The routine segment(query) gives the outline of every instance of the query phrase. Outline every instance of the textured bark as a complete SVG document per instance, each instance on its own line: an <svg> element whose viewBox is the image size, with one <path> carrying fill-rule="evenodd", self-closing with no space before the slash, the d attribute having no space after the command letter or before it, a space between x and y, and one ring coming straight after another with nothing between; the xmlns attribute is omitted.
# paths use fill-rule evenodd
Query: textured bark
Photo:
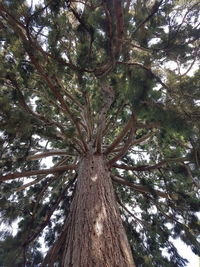
<svg viewBox="0 0 200 267"><path fill-rule="evenodd" d="M117 205L113 189L109 172L101 155L93 155L89 154L80 161L78 179L76 191L71 208L71 212L68 218L68 230L63 261L63 266L66 267L94 267L134 267L135 265L133 261L131 250L123 227L119 211Z"/></svg>

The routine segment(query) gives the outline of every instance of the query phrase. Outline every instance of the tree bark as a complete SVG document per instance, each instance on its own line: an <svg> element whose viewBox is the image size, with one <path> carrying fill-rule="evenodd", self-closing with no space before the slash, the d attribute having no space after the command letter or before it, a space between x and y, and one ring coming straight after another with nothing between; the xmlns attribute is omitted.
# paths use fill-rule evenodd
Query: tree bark
<svg viewBox="0 0 200 267"><path fill-rule="evenodd" d="M70 214L68 218L68 229L63 260L63 266L66 267L117 267L135 267L131 251L122 223L120 215L112 186L110 174L102 155L93 155L88 153L80 162L76 191L72 204Z"/></svg>

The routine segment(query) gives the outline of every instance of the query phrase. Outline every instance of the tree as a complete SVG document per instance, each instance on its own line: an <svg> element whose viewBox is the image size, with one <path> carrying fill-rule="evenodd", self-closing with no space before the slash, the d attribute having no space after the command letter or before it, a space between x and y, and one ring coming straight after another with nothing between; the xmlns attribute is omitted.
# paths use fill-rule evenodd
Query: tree
<svg viewBox="0 0 200 267"><path fill-rule="evenodd" d="M196 254L200 254L198 239L200 228L197 213L200 209L199 197L199 170L200 158L199 119L200 115L199 102L199 70L192 76L187 75L194 65L199 62L198 48L199 44L199 1L148 1L138 0L70 1L58 0L41 1L35 6L32 1L7 0L0 2L1 35L0 97L1 163L1 220L6 226L18 221L18 233L14 236L8 231L1 231L0 266L185 266L186 262L178 253L171 239L180 237ZM42 236L50 251L43 257L39 241ZM54 165L50 168L44 167L41 159L52 156ZM173 70L168 66L172 63L177 67ZM168 252L168 257L164 256L163 251Z"/></svg>

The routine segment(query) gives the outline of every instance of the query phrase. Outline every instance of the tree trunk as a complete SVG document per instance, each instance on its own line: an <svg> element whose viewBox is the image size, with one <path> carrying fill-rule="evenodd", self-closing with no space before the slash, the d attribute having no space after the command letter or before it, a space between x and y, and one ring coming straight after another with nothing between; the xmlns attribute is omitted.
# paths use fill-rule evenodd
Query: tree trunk
<svg viewBox="0 0 200 267"><path fill-rule="evenodd" d="M102 155L93 155L89 154L80 161L76 192L72 203L71 210L68 220L68 230L63 261L63 266L66 267L94 267L134 267L135 265L133 260L131 251L122 223L119 211L117 205L113 189L109 172Z"/></svg>

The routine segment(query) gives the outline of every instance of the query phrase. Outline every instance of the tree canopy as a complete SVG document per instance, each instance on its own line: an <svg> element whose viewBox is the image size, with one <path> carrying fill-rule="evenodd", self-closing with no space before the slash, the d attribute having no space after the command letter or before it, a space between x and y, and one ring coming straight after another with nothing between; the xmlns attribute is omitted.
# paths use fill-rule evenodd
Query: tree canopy
<svg viewBox="0 0 200 267"><path fill-rule="evenodd" d="M191 71L199 62L199 38L200 34L199 21L200 4L198 0L194 1L106 0L101 1L91 0L75 1L53 0L44 0L35 5L33 1L15 0L0 1L0 141L1 145L0 162L1 204L0 208L1 222L7 226L17 222L17 233L14 237L9 230L1 230L0 251L0 266L38 266L49 259L43 255L40 241L42 236L54 260L60 264L63 251L58 242L64 238L64 226L76 188L79 159L91 148L97 153L105 156L111 175L124 226L130 243L136 266L186 266L186 260L181 257L171 239L180 237L192 250L195 254L200 255L200 245L198 241L200 224L197 214L200 209L199 193L200 183L200 91L199 86L200 70ZM52 157L53 164L50 168L44 165L43 158ZM168 258L163 252L168 252Z"/></svg>

